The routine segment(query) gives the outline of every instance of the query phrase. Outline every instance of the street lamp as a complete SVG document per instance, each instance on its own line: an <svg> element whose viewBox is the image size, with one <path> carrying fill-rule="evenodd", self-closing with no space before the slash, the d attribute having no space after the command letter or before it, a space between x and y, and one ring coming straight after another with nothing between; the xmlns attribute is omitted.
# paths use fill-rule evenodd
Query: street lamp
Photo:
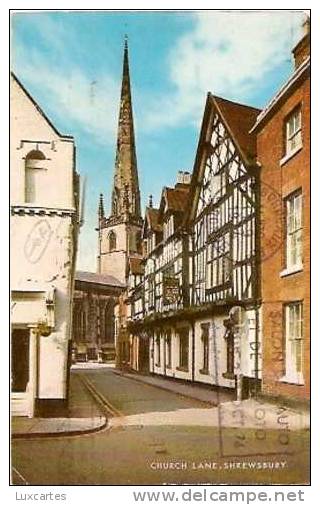
<svg viewBox="0 0 320 505"><path fill-rule="evenodd" d="M35 328L35 332L37 336L49 337L52 332L52 327L49 326L45 320L40 320Z"/></svg>

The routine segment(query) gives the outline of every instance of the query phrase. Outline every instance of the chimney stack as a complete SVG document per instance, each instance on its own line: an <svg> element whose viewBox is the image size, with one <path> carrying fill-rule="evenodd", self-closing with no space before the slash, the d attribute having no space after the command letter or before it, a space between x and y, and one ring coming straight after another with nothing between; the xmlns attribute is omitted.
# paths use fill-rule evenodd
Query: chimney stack
<svg viewBox="0 0 320 505"><path fill-rule="evenodd" d="M191 181L191 175L188 171L184 171L180 170L181 171L178 171L176 187L181 185L186 186L184 185L189 185Z"/></svg>
<svg viewBox="0 0 320 505"><path fill-rule="evenodd" d="M294 48L292 52L294 57L295 69L299 68L304 61L310 56L310 17L306 15L306 18L303 24L303 36Z"/></svg>

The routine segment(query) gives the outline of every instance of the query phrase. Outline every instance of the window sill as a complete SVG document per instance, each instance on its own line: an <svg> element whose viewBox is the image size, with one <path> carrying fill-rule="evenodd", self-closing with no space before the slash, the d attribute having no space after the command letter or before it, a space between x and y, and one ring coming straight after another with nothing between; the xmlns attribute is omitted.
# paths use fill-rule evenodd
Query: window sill
<svg viewBox="0 0 320 505"><path fill-rule="evenodd" d="M285 164L293 157L302 149L303 145L301 143L301 145L297 147L289 153L286 154L280 161L280 166L282 166Z"/></svg>
<svg viewBox="0 0 320 505"><path fill-rule="evenodd" d="M189 372L189 368L188 367L184 367L180 366L175 368L177 369L175 370L185 372Z"/></svg>
<svg viewBox="0 0 320 505"><path fill-rule="evenodd" d="M292 377L287 376L284 376L279 379L279 382L290 384L303 386L304 385L304 381L302 375L298 376Z"/></svg>
<svg viewBox="0 0 320 505"><path fill-rule="evenodd" d="M280 272L280 277L285 277L293 274L298 273L303 271L303 266L301 265L296 265L296 266L288 268L285 269Z"/></svg>
<svg viewBox="0 0 320 505"><path fill-rule="evenodd" d="M235 379L235 377L234 373L228 372L224 372L223 374L222 372L222 377L226 379L233 380Z"/></svg>

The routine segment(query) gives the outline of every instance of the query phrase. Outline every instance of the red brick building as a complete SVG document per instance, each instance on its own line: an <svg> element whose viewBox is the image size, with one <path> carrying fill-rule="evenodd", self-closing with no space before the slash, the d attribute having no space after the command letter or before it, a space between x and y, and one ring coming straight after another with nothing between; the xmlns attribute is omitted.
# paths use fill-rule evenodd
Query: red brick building
<svg viewBox="0 0 320 505"><path fill-rule="evenodd" d="M262 374L262 393L269 396L304 400L310 398L310 41L309 24L304 36L293 50L295 69L293 74L258 117L256 124L252 130L257 136L257 158L261 165L261 274L263 357Z"/></svg>

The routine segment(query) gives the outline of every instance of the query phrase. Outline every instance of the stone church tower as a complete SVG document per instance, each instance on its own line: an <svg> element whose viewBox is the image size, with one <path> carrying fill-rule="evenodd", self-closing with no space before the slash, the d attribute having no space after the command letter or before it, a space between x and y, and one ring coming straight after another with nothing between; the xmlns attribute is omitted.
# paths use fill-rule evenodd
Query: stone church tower
<svg viewBox="0 0 320 505"><path fill-rule="evenodd" d="M125 39L122 84L119 116L114 178L111 207L111 213L109 217L105 218L103 199L101 194L98 211L99 252L98 259L98 273L113 275L120 281L125 282L128 257L141 257L141 233L142 223L140 203L140 195L136 155L133 116L131 94L127 40Z"/></svg>

